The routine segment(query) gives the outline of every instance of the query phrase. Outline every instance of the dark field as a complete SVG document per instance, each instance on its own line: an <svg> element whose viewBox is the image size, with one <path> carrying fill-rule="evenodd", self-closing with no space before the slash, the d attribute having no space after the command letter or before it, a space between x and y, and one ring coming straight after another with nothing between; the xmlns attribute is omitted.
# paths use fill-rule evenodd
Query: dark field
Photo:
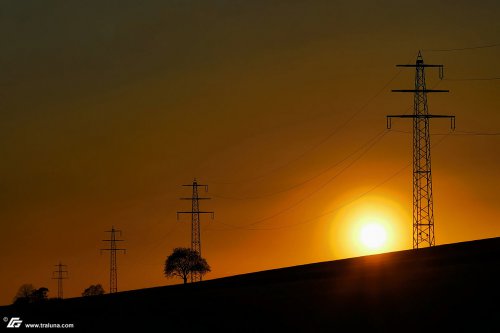
<svg viewBox="0 0 500 333"><path fill-rule="evenodd" d="M370 332L379 331L406 332L410 331L431 332L440 330L446 332L469 332L500 331L500 238L445 245L411 251L404 251L286 268L212 280L190 285L179 285L138 290L93 297L67 299L62 301L52 300L45 303L18 307L0 307L0 317L20 317L26 323L74 323L77 329L94 331L100 328L121 329L128 327L139 330L178 331L229 331L233 332L256 331L289 331ZM3 329L7 323L0 323Z"/></svg>

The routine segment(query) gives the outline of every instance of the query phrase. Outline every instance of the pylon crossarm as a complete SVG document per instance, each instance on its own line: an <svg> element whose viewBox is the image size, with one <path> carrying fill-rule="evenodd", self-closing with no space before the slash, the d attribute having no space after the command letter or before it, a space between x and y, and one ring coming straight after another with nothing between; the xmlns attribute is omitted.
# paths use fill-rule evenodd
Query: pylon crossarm
<svg viewBox="0 0 500 333"><path fill-rule="evenodd" d="M429 89L396 89L394 90L390 90L393 92L401 92L420 93L426 93L443 92L449 92L449 90L445 90Z"/></svg>
<svg viewBox="0 0 500 333"><path fill-rule="evenodd" d="M428 64L421 63L417 64L399 64L395 66L398 67L436 67L443 68L444 66L445 65L437 64Z"/></svg>
<svg viewBox="0 0 500 333"><path fill-rule="evenodd" d="M206 197L198 197L197 200L208 200L212 198ZM192 198L190 197L183 197L178 199L182 200L192 200Z"/></svg>
<svg viewBox="0 0 500 333"><path fill-rule="evenodd" d="M386 116L387 122L387 129L391 129L392 127L392 118L443 118L450 118L451 124L450 123L450 128L455 131L455 116L451 115L437 115L421 114L419 115L388 115Z"/></svg>
<svg viewBox="0 0 500 333"><path fill-rule="evenodd" d="M425 118L449 118L450 120L450 128L453 130L455 130L455 116L451 115L425 115Z"/></svg>
<svg viewBox="0 0 500 333"><path fill-rule="evenodd" d="M197 213L202 214L212 214L213 216L214 212L206 211L180 211L182 212L177 212L177 214L193 214Z"/></svg>

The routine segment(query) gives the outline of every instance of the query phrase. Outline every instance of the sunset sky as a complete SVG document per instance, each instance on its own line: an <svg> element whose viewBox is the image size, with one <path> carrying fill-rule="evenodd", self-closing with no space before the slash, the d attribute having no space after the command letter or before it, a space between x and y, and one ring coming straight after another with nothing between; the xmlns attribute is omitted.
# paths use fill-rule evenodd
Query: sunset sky
<svg viewBox="0 0 500 333"><path fill-rule="evenodd" d="M209 185L209 199L200 203L202 210L215 211L215 220L202 216L202 252L212 268L207 279L255 271L364 255L370 252L359 241L360 229L366 221L379 221L387 231L387 244L379 251L394 251L412 248L412 167L404 168L412 161L411 120L393 121L393 131L385 131L386 115L412 112L413 95L390 93L391 89L412 89L414 77L413 68L396 68L395 64L414 63L419 49L427 63L445 64L445 80L440 81L436 70L427 70L428 88L450 89L450 93L429 95L430 113L456 115L456 132L449 134L449 120L434 119L431 124L436 245L500 236L500 176L500 80L461 80L500 78L500 1L199 1L147 1L0 1L0 231L0 304L9 304L22 283L48 287L52 298L57 295L57 283L50 277L58 261L68 265L70 279L65 282L65 297L76 297L91 284L100 283L109 291L109 256L98 252L111 226L121 229L127 253L118 257L118 290L128 290L183 282L163 277L163 263L174 247L190 247L190 217L176 218L176 212L190 210L190 203L177 198L191 195L188 185L196 177L200 183Z"/></svg>

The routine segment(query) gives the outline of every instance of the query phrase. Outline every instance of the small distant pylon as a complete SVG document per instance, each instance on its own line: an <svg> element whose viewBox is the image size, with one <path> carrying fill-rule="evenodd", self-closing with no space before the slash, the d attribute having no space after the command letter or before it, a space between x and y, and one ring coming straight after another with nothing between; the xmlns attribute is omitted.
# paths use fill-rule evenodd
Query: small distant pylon
<svg viewBox="0 0 500 333"><path fill-rule="evenodd" d="M435 245L433 201L431 165L430 124L430 118L451 118L451 128L455 129L455 116L447 115L437 115L429 114L427 99L427 93L432 93L449 92L449 90L435 90L426 88L425 72L425 68L432 67L438 67L440 79L443 79L443 65L425 64L420 51L419 52L415 64L396 65L399 67L414 67L416 71L415 78L415 89L391 90L394 92L405 92L414 94L414 111L412 115L387 115L387 128L391 129L391 119L395 117L400 118L411 118L413 121L413 248L417 249L423 245L427 245L430 247Z"/></svg>
<svg viewBox="0 0 500 333"><path fill-rule="evenodd" d="M65 265L60 262L58 262L60 263L54 266L57 267L57 270L53 272L52 280L53 279L59 280L57 282L57 298L59 299L63 299L63 284L62 280L70 278L68 276L67 265Z"/></svg>
<svg viewBox="0 0 500 333"><path fill-rule="evenodd" d="M190 214L192 219L191 240L191 249L197 252L201 256L201 239L200 218L200 214L211 214L211 218L214 218L214 211L199 211L199 200L207 200L212 199L207 197L198 197L198 187L204 187L206 192L208 192L208 185L204 185L198 184L196 178L195 178L192 184L181 185L187 187L192 187L192 197L184 197L179 199L184 200L192 200L192 211L183 211L177 212L177 218L179 218L179 214ZM191 273L191 282L201 281L202 279L201 274Z"/></svg>
<svg viewBox="0 0 500 333"><path fill-rule="evenodd" d="M116 255L117 251L123 251L124 255L126 253L126 249L122 248L117 248L116 242L125 241L121 239L116 239L116 234L118 233L122 236L122 231L115 229L113 225L110 231L105 231L110 233L110 239L102 240L105 242L109 242L110 246L109 248L101 249L101 255L103 251L110 251L110 293L115 293L118 291L117 272L117 259Z"/></svg>

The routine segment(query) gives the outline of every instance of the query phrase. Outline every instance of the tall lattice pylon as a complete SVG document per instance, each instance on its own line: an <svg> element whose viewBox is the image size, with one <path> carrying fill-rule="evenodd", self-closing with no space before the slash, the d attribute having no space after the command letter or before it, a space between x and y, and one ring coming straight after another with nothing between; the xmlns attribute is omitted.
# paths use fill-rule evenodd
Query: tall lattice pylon
<svg viewBox="0 0 500 333"><path fill-rule="evenodd" d="M188 197L180 198L182 200L192 200L192 207L191 211L183 211L177 212L177 218L179 218L179 214L190 214L192 223L191 236L191 249L199 253L201 257L201 241L200 218L200 214L211 214L211 218L214 218L214 211L200 211L199 206L199 200L207 200L212 198L204 197L199 197L198 192L198 187L204 187L206 193L208 190L208 185L204 185L198 184L195 177L192 184L181 185L187 187L192 187L192 197ZM201 281L202 277L200 274L191 273L191 282Z"/></svg>
<svg viewBox="0 0 500 333"><path fill-rule="evenodd" d="M102 240L105 242L109 242L110 248L101 249L101 255L103 251L110 251L110 293L116 293L118 290L117 264L117 260L116 253L122 250L125 255L127 249L121 248L117 248L116 243L124 240L116 238L116 234L122 234L121 230L115 229L113 225L110 231L105 231L110 233L110 239Z"/></svg>
<svg viewBox="0 0 500 333"><path fill-rule="evenodd" d="M416 249L426 245L431 246L435 246L433 201L431 163L431 154L429 120L431 118L451 118L451 128L455 129L455 117L448 115L433 115L428 112L427 93L442 92L449 92L449 90L434 90L426 88L425 72L425 68L430 67L435 67L439 68L440 79L443 79L443 65L439 65L425 64L420 51L419 52L415 64L396 65L399 67L415 67L415 89L397 90L391 90L394 92L409 92L414 94L414 111L412 115L387 115L387 128L391 129L391 119L395 117L402 118L412 118L413 122L413 248Z"/></svg>
<svg viewBox="0 0 500 333"><path fill-rule="evenodd" d="M59 280L57 282L57 298L59 299L63 299L63 284L62 280L70 278L68 276L67 265L63 265L60 261L59 264L55 265L56 268L57 266L57 270L53 272L52 280L53 279Z"/></svg>

